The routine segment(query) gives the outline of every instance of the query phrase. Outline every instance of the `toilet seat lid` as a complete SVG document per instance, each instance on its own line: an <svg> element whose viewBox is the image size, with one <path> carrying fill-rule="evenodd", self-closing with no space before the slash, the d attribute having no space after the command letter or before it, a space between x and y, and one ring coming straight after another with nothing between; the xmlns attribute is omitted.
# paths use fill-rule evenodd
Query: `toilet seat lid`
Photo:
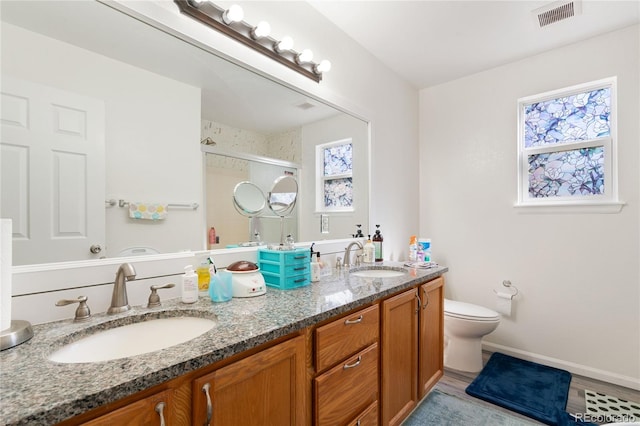
<svg viewBox="0 0 640 426"><path fill-rule="evenodd" d="M488 321L500 319L500 315L496 312L490 309L480 306L468 303L445 299L444 304L444 309L445 315L463 319L469 319L481 321Z"/></svg>

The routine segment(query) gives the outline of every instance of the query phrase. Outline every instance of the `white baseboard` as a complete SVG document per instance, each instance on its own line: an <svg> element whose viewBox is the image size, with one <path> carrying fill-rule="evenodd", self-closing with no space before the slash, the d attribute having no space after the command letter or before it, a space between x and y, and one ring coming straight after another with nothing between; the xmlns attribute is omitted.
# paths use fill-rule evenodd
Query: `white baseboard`
<svg viewBox="0 0 640 426"><path fill-rule="evenodd" d="M640 379L590 367L526 351L488 342L483 342L483 349L490 352L499 352L522 359L558 368L564 369L572 373L582 376L625 387L636 390L640 390Z"/></svg>

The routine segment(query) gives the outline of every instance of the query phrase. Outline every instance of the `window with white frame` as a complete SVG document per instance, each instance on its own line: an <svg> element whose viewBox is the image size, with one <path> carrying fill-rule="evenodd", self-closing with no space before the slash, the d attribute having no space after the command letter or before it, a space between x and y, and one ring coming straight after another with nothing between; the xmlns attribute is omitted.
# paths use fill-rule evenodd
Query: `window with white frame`
<svg viewBox="0 0 640 426"><path fill-rule="evenodd" d="M518 169L519 173L518 206L587 205L617 203L616 118L616 78L610 78L524 98L518 99Z"/></svg>
<svg viewBox="0 0 640 426"><path fill-rule="evenodd" d="M316 146L316 169L317 183L316 210L320 212L326 212L353 211L353 146L351 138L337 141Z"/></svg>

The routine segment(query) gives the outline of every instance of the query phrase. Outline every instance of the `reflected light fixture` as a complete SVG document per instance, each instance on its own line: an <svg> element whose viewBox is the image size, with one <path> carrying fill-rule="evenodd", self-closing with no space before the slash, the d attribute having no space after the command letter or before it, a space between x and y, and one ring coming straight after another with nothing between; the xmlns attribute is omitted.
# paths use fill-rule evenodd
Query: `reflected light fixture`
<svg viewBox="0 0 640 426"><path fill-rule="evenodd" d="M303 49L302 52L297 55L295 59L298 64L300 64L310 62L313 60L313 52L309 49Z"/></svg>
<svg viewBox="0 0 640 426"><path fill-rule="evenodd" d="M322 74L322 73L330 71L331 67L331 63L330 61L325 59L326 60L322 60L319 64L314 65L314 71L317 73Z"/></svg>
<svg viewBox="0 0 640 426"><path fill-rule="evenodd" d="M222 15L223 22L228 25L235 22L241 22L244 17L244 11L239 5L235 4L231 6L230 5L229 9L225 10Z"/></svg>
<svg viewBox="0 0 640 426"><path fill-rule="evenodd" d="M293 48L294 43L293 39L289 36L284 36L281 40L274 42L273 47L276 52L279 53L292 50Z"/></svg>
<svg viewBox="0 0 640 426"><path fill-rule="evenodd" d="M270 36L271 26L265 21L261 21L255 26L244 22L244 13L241 7L235 4L226 9L220 7L208 0L174 0L183 14L187 15L203 24L219 31L226 35L263 54L299 73L317 82L321 82L323 73L330 71L331 63L327 60L323 60L318 63L313 62L313 53L308 48L300 52L293 51L293 39L287 35L278 40Z"/></svg>
<svg viewBox="0 0 640 426"><path fill-rule="evenodd" d="M271 27L269 23L265 21L260 21L256 26L252 28L251 33L251 35L252 39L256 40L260 38L268 37L269 36L271 31Z"/></svg>

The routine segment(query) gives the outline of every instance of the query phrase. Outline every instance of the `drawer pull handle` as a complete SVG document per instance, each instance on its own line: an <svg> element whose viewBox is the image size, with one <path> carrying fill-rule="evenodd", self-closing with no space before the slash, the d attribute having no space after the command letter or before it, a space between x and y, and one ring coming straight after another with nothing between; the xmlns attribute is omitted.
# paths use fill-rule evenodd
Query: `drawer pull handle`
<svg viewBox="0 0 640 426"><path fill-rule="evenodd" d="M355 363L351 364L345 364L343 367L344 370L356 367L359 365L360 365L362 358L363 357L359 356L358 357Z"/></svg>
<svg viewBox="0 0 640 426"><path fill-rule="evenodd" d="M428 291L427 293L426 289L423 289L423 292L426 298L426 302L423 306L422 308L423 310L426 309L429 304L429 300L430 302Z"/></svg>
<svg viewBox="0 0 640 426"><path fill-rule="evenodd" d="M160 418L160 426L165 426L165 421L164 417L163 412L165 405L165 403L164 402L160 402L155 406L155 410L158 414Z"/></svg>
<svg viewBox="0 0 640 426"><path fill-rule="evenodd" d="M306 278L301 278L296 280L293 282L297 283L306 281Z"/></svg>
<svg viewBox="0 0 640 426"><path fill-rule="evenodd" d="M416 314L419 313L419 312L421 308L421 300L418 292L416 292L415 294L415 298L416 296L418 306L415 312Z"/></svg>
<svg viewBox="0 0 640 426"><path fill-rule="evenodd" d="M204 392L206 396L207 400L207 415L206 420L204 424L204 426L209 426L212 418L212 411L213 409L210 395L209 393L210 385L209 383L205 383L202 388L202 392Z"/></svg>
<svg viewBox="0 0 640 426"><path fill-rule="evenodd" d="M295 256L294 259L296 260L305 259L308 257L305 255L301 255L303 256Z"/></svg>
<svg viewBox="0 0 640 426"><path fill-rule="evenodd" d="M295 271L305 270L306 268L306 266L302 266L304 267L300 267L294 268L294 272Z"/></svg>
<svg viewBox="0 0 640 426"><path fill-rule="evenodd" d="M363 318L363 317L361 314L357 319L353 320L349 319L345 320L344 324L346 325L355 324L362 322Z"/></svg>

